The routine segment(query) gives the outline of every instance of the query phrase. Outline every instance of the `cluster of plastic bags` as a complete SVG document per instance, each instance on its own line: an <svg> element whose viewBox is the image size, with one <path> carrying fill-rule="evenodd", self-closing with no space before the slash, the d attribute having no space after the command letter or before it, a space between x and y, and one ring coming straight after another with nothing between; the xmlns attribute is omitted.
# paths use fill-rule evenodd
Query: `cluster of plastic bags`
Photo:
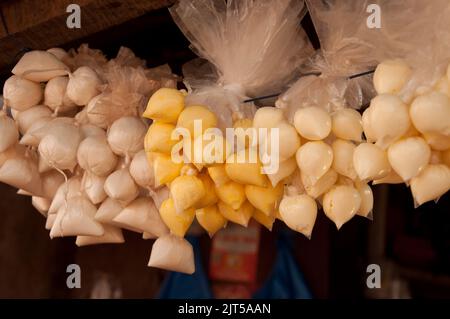
<svg viewBox="0 0 450 319"><path fill-rule="evenodd" d="M4 105L0 115L0 181L18 188L20 194L31 196L33 206L47 218L45 227L50 230L50 237L76 236L76 244L80 246L104 243L124 243L122 228L157 236L167 232L148 191L152 184L152 176L148 169L144 151L144 138L148 125L140 116L150 95L161 87L176 87L177 79L167 65L150 69L128 49L123 47L119 51L117 57L108 61L101 52L82 45L79 49L68 52L58 48L45 51L32 51L25 54L12 70L13 75L6 81L3 90ZM10 109L12 117L7 116Z"/></svg>
<svg viewBox="0 0 450 319"><path fill-rule="evenodd" d="M184 237L196 220L211 236L231 222L246 226L252 218L270 230L276 218L309 238L312 233L319 207L339 228L356 215L371 218L374 198L369 184L405 182L409 185L417 205L437 199L450 189L450 73L450 5L447 0L368 1L352 0L342 1L258 0L225 1L205 0L180 0L170 11L176 23L190 41L192 49L202 58L188 63L182 69L187 91L176 89L176 79L166 66L148 70L128 49L122 49L114 60L107 61L101 52L83 46L76 52L67 53L59 49L29 52L18 62L4 88L5 105L12 110L13 120L4 113L0 116L0 180L32 195L33 204L46 216L51 237L77 236L77 245L123 241L121 228L143 233L143 238L157 238L152 249L149 266L189 273L195 272L193 248ZM308 8L322 47L315 52L299 23ZM368 4L379 4L382 28L368 28ZM282 91L274 107L254 104L253 99ZM278 170L268 170L260 151L278 159ZM234 128L238 148L224 134L228 128ZM250 128L267 132L263 137L245 134ZM153 121L149 127L140 115ZM212 143L214 152L205 152Z"/></svg>
<svg viewBox="0 0 450 319"><path fill-rule="evenodd" d="M374 1L380 6L383 24L381 30L368 28L368 1L306 1L321 43L321 49L314 52L297 24L288 22L301 17L302 7L299 1L224 2L199 0L194 2L181 1L170 11L199 56L209 61L185 65L184 74L189 93L161 89L152 96L143 116L154 120L147 133L145 149L158 181L170 188L170 195L159 211L172 234L183 237L195 219L211 235L231 222L246 226L252 217L270 230L277 217L289 227L310 238L320 206L338 229L356 215L371 218L374 200L370 184L409 182L417 205L438 198L450 189L449 159L449 79L446 72L450 56L447 51L448 27L450 5L444 1L429 3L413 0L400 4L387 1ZM243 148L227 148L230 143L220 131L214 139L204 131L215 127L223 132L229 127L267 129L268 137L254 141L254 137L244 136ZM261 162L236 163L236 158L267 150L270 143L278 143L279 169L275 172L266 172ZM190 135L189 145L183 149L183 163L176 163L169 158L179 140L174 131L183 127L193 134L194 120L201 120L204 125L197 136ZM274 93L291 80L289 87L275 102L275 107L261 107L255 110L254 105L245 100ZM191 144L202 141L200 152L218 140L222 146L220 156L201 161L196 158L198 149L191 150ZM422 57L418 50L433 52L433 62ZM436 37L428 36L435 23L439 27ZM285 47L291 38L296 38L298 47ZM258 23L260 14L272 22L263 25ZM297 81L291 82L294 74L301 74ZM271 140L271 134L276 131L278 140ZM414 60L414 71L406 64ZM433 95L427 100L423 97L425 93ZM358 110L369 104L365 112ZM264 28L270 26L274 34ZM210 28L201 28L203 22Z"/></svg>

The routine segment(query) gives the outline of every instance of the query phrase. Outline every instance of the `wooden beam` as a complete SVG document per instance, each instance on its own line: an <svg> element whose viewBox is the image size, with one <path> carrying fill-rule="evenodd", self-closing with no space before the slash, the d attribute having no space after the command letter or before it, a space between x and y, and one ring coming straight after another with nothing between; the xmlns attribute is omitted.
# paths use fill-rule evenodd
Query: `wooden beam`
<svg viewBox="0 0 450 319"><path fill-rule="evenodd" d="M14 64L23 49L45 49L57 46L82 38L143 15L147 12L169 6L174 3L174 0L129 0L125 1L109 0L78 0L77 4L81 7L81 29L69 29L65 23L69 15L66 11L67 5L74 2L70 0L17 0L19 1L4 2L0 3L0 7L8 35L2 37L0 32L0 68Z"/></svg>

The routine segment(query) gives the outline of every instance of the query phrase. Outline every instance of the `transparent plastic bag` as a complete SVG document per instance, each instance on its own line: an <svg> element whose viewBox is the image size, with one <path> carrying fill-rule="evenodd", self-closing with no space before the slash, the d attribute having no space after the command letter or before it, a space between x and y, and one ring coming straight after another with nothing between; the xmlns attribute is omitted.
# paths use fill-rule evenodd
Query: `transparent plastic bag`
<svg viewBox="0 0 450 319"><path fill-rule="evenodd" d="M427 1L415 0L402 1L403 6L396 7L398 14L403 13L404 15L401 21L396 21L394 16L395 12L389 16L393 29L396 22L398 28L403 27L403 31L395 38L389 36L389 46L396 57L403 58L412 69L412 73L409 80L400 92L400 96L404 101L408 102L418 94L421 90L435 86L441 78L446 76L446 72L450 61L450 3L446 0Z"/></svg>
<svg viewBox="0 0 450 319"><path fill-rule="evenodd" d="M128 63L136 66L138 58L134 57L125 57L121 51L126 49L127 55L133 54L130 50L122 47L117 58L109 62L104 74L107 80L107 84L103 86L102 93L93 98L87 106L87 116L90 122L100 127L105 128L109 127L115 120L125 116L138 116L144 111L148 96L158 89L162 86L167 85L171 87L176 86L177 78L171 75L170 67L167 65L152 69L145 69L140 65L135 67L121 64Z"/></svg>
<svg viewBox="0 0 450 319"><path fill-rule="evenodd" d="M297 108L312 106L320 106L331 112L344 107L359 108L367 104L375 94L371 75L356 76L374 70L378 63L387 59L408 57L408 61L419 61L410 65L432 66L433 72L444 55L448 55L449 49L450 19L443 12L448 11L448 1L444 0L431 1L413 0L398 1L380 0L307 0L307 4L322 47L309 62L303 66L302 73L311 75L302 77L296 82L278 99L276 106L285 110L287 117L291 120ZM424 71L416 70L418 74L404 89L403 96L411 95L424 80L426 76L433 78L432 74L424 75L431 70ZM367 12L369 5L379 5L381 17L381 28L368 28L368 19L371 14ZM430 29L438 31L430 33Z"/></svg>
<svg viewBox="0 0 450 319"><path fill-rule="evenodd" d="M77 50L72 49L68 52L69 54L65 59L64 57L63 62L70 67L73 72L78 68L82 66L86 66L92 68L103 80L103 71L108 61L105 56L100 50L94 49L89 48L89 44L82 44Z"/></svg>
<svg viewBox="0 0 450 319"><path fill-rule="evenodd" d="M169 10L174 20L191 43L191 48L202 58L210 62L196 62L190 63L184 67L185 82L191 95L186 100L187 105L200 104L210 107L219 117L219 127L230 127L232 119L244 118L253 115L255 109L252 103L242 103L246 98L270 94L278 91L295 76L299 66L313 50L298 22L304 13L303 1L282 0L276 1L263 0L219 1L196 0L192 1L183 0Z"/></svg>
<svg viewBox="0 0 450 319"><path fill-rule="evenodd" d="M302 73L307 75L299 78L278 100L276 106L284 110L288 119L292 122L296 110L303 107L316 106L322 107L331 112L346 107L359 108L375 93L372 87L372 81L369 75L349 79L351 76L373 70L379 61L379 57L382 53L380 40L380 36L367 27L366 20L368 15L366 11L369 1L352 0L348 1L328 1L306 1L322 47L302 68Z"/></svg>

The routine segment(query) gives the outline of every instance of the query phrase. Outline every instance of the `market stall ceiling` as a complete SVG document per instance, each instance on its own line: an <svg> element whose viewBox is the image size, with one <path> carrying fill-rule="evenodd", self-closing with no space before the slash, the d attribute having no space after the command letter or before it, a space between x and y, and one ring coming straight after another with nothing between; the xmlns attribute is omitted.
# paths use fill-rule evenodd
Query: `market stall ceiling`
<svg viewBox="0 0 450 319"><path fill-rule="evenodd" d="M46 49L52 47L61 46L68 43L144 15L148 12L166 7L174 3L174 0L129 0L125 1L109 0L79 0L75 3L81 7L81 28L68 29L66 22L70 13L66 12L67 6L74 2L70 0L28 0L0 1L0 71L11 67L24 50L31 49Z"/></svg>

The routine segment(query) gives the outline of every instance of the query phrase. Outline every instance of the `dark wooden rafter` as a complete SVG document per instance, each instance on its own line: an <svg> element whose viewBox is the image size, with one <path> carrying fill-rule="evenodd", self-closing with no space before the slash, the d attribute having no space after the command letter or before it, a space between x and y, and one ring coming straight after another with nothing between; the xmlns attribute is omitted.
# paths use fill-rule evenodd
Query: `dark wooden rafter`
<svg viewBox="0 0 450 319"><path fill-rule="evenodd" d="M24 49L45 49L63 45L77 40L144 15L148 12L166 7L174 3L174 0L129 0L125 1L113 0L79 0L75 2L81 7L81 28L69 29L66 24L67 18L70 13L66 13L67 6L75 1L69 0L18 0L14 1L0 1L1 20L0 27L0 70L11 66Z"/></svg>

